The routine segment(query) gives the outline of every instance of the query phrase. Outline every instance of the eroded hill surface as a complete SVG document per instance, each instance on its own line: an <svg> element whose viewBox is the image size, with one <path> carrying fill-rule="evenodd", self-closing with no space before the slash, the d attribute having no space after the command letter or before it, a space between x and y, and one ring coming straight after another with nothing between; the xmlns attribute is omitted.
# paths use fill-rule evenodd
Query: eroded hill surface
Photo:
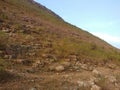
<svg viewBox="0 0 120 90"><path fill-rule="evenodd" d="M120 62L120 51L102 40L85 31L70 24L66 22L60 17L50 10L43 6L37 3L32 0L1 0L0 3L0 89L7 90L38 90L90 90L120 90L120 66L119 68Z"/></svg>

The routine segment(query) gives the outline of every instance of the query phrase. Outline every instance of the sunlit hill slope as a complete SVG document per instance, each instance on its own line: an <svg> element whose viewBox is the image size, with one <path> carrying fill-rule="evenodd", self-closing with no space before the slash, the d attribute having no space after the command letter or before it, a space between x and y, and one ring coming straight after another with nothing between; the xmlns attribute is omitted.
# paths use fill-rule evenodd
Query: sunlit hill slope
<svg viewBox="0 0 120 90"><path fill-rule="evenodd" d="M114 63L119 64L120 62L120 55L119 50L113 47L104 41L81 29L64 21L63 19L50 10L43 6L37 3L32 0L0 0L0 67L3 68L10 68L14 64L15 67L19 69L19 64L15 63L21 62L24 68L27 65L31 66L37 61L38 61L42 64L40 68L41 71L47 71L49 70L48 66L53 64L56 63L62 63L65 61L69 61L71 64L71 69L72 67L74 62L89 63L89 64L100 65L105 65L108 63ZM69 68L66 68L66 70L69 70Z"/></svg>

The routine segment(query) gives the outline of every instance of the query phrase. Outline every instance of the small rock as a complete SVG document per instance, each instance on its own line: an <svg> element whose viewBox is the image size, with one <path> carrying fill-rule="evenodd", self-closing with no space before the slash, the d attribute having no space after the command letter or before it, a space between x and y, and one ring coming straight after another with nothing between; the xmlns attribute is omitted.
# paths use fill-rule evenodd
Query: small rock
<svg viewBox="0 0 120 90"><path fill-rule="evenodd" d="M77 71L78 70L80 70L80 68L81 67L77 66L72 67Z"/></svg>
<svg viewBox="0 0 120 90"><path fill-rule="evenodd" d="M86 64L82 64L81 67L83 69L87 70L87 65Z"/></svg>
<svg viewBox="0 0 120 90"><path fill-rule="evenodd" d="M36 89L38 88L34 87L29 90L38 90Z"/></svg>
<svg viewBox="0 0 120 90"><path fill-rule="evenodd" d="M86 82L91 86L95 84L95 82L91 80Z"/></svg>
<svg viewBox="0 0 120 90"><path fill-rule="evenodd" d="M50 65L49 68L50 71L54 71L55 70L55 66L54 65Z"/></svg>
<svg viewBox="0 0 120 90"><path fill-rule="evenodd" d="M78 83L79 87L84 87L82 86L86 87L89 87L95 84L94 83L93 81L77 81L77 85Z"/></svg>
<svg viewBox="0 0 120 90"><path fill-rule="evenodd" d="M113 76L109 76L108 79L111 83L116 83L117 81L115 77Z"/></svg>
<svg viewBox="0 0 120 90"><path fill-rule="evenodd" d="M62 65L67 68L68 67L70 66L70 62L65 62L67 61L63 62L62 61Z"/></svg>
<svg viewBox="0 0 120 90"><path fill-rule="evenodd" d="M108 64L107 66L111 69L115 69L116 67L116 65L114 64Z"/></svg>
<svg viewBox="0 0 120 90"><path fill-rule="evenodd" d="M65 69L63 65L59 65L55 67L55 70L59 72L62 71L66 70Z"/></svg>
<svg viewBox="0 0 120 90"><path fill-rule="evenodd" d="M64 61L69 62L70 60L71 59L68 58L64 59Z"/></svg>
<svg viewBox="0 0 120 90"><path fill-rule="evenodd" d="M89 71L92 71L93 69L93 67L89 65L85 64L82 64L80 65L82 69Z"/></svg>
<svg viewBox="0 0 120 90"><path fill-rule="evenodd" d="M31 80L31 82L35 82L35 80Z"/></svg>
<svg viewBox="0 0 120 90"><path fill-rule="evenodd" d="M3 54L3 51L0 51L0 54Z"/></svg>
<svg viewBox="0 0 120 90"><path fill-rule="evenodd" d="M40 61L41 60L38 60L34 63L33 63L32 67L37 67L42 64Z"/></svg>
<svg viewBox="0 0 120 90"><path fill-rule="evenodd" d="M70 55L69 57L71 61L77 61L77 56L75 55Z"/></svg>
<svg viewBox="0 0 120 90"><path fill-rule="evenodd" d="M2 30L3 32L8 33L11 31L8 29L4 29L6 30Z"/></svg>
<svg viewBox="0 0 120 90"><path fill-rule="evenodd" d="M91 90L101 90L101 88L99 86L95 85L94 84L91 88Z"/></svg>
<svg viewBox="0 0 120 90"><path fill-rule="evenodd" d="M5 60L6 59L10 59L8 60L12 59L12 55L4 55Z"/></svg>
<svg viewBox="0 0 120 90"><path fill-rule="evenodd" d="M51 64L49 67L49 70L52 71L58 71L58 72L66 70L64 69L66 68L62 65L58 63L53 63L55 64Z"/></svg>
<svg viewBox="0 0 120 90"><path fill-rule="evenodd" d="M95 69L91 72L95 75L100 75L100 72L97 70Z"/></svg>
<svg viewBox="0 0 120 90"><path fill-rule="evenodd" d="M90 71L92 71L94 68L95 67L89 66L88 69Z"/></svg>
<svg viewBox="0 0 120 90"><path fill-rule="evenodd" d="M79 86L80 87L84 86L84 82L82 81L77 81L77 82Z"/></svg>
<svg viewBox="0 0 120 90"><path fill-rule="evenodd" d="M92 77L91 79L90 77L90 82L93 82L95 85L95 82L98 82L98 79L96 77Z"/></svg>

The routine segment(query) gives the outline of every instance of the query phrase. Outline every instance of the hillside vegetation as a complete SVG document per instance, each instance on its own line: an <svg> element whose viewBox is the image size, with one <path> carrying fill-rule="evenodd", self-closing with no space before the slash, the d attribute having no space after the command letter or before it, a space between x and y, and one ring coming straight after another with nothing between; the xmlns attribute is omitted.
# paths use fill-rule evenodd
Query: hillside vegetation
<svg viewBox="0 0 120 90"><path fill-rule="evenodd" d="M0 30L1 28L0 35L0 45L1 51L7 52L4 54L11 55L16 54L14 58L37 58L41 57L42 54L49 54L53 55L59 60L69 57L69 55L77 55L80 61L86 59L90 61L96 62L97 60L98 62L105 61L119 61L120 57L120 56L117 50L102 40L83 30L67 23L65 22L58 16L51 11L47 9L43 6L38 4L31 0L19 0L21 1L15 0L1 0L0 3L0 24ZM30 47L28 48L34 48L36 44L41 48L34 52L37 56L29 56L24 54L24 56L20 54L26 53L23 51L23 53L17 52L13 50L12 49L18 49L16 48L12 48L13 47L19 47L19 49ZM11 52L6 51L6 49L7 49L11 48ZM25 52L27 53L30 54L29 50Z"/></svg>
<svg viewBox="0 0 120 90"><path fill-rule="evenodd" d="M18 72L32 72L34 71L30 71L34 69L43 72L47 72L56 70L59 71L59 69L54 68L54 66L59 65L65 65L65 67L60 67L60 71L64 70L67 71L75 71L76 69L76 63L80 63L90 65L106 66L110 63L114 63L115 64L120 65L120 50L117 50L119 49L113 47L109 44L99 38L94 36L88 32L68 23L64 21L61 17L57 15L53 12L40 4L37 3L32 0L0 0L0 76L4 76L5 75L1 74L3 71L10 75L12 69L16 70ZM9 71L9 73L7 72L5 71Z"/></svg>

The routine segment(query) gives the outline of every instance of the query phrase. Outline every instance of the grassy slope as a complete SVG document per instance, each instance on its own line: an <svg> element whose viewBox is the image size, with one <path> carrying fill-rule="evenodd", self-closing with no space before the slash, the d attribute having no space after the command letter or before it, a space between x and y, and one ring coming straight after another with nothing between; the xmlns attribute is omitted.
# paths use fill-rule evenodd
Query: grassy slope
<svg viewBox="0 0 120 90"><path fill-rule="evenodd" d="M29 2L33 0L6 0L2 1L2 0L0 2L0 19L5 23L2 23L1 27L6 27L8 26L12 33L12 30L15 30L15 36L13 37L9 37L9 33L5 33L1 31L0 32L0 48L3 52L11 45L30 45L41 44L42 46L40 50L35 50L36 56L27 56L23 57L22 55L17 56L17 58L28 58L34 59L38 58L41 59L41 55L44 54L50 54L54 55L57 59L58 60L62 60L65 58L69 57L69 55L75 55L77 56L79 60L87 62L93 62L91 63L98 62L96 63L110 61L117 63L120 62L120 56L118 50L114 48L102 40L81 29L69 24L65 22L60 18L56 15L47 9L32 2ZM26 27L25 29L23 25L28 25L32 27L30 28ZM4 42L2 38L6 39L4 40ZM1 58L3 58L2 55Z"/></svg>

